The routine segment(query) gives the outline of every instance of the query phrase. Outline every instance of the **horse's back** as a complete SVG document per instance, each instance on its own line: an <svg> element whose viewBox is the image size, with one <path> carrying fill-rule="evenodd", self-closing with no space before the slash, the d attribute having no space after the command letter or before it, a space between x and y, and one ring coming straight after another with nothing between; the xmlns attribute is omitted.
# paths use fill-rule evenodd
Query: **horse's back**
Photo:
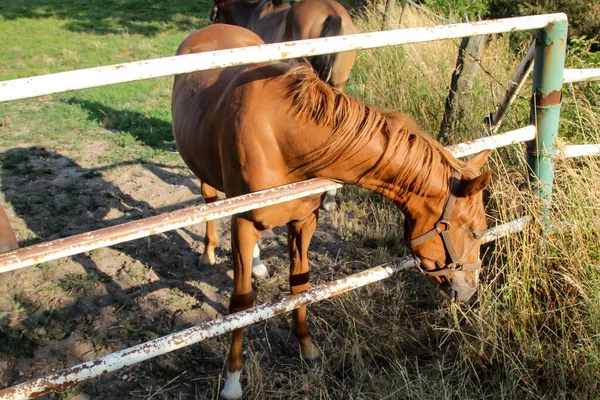
<svg viewBox="0 0 600 400"><path fill-rule="evenodd" d="M175 77L172 100L172 112L173 132L180 155L193 172L204 182L216 189L231 195L240 194L239 184L240 166L245 163L240 160L254 157L254 150L259 140L272 140L264 135L253 135L254 130L265 130L272 116L278 100L272 92L265 88L266 82L271 78L282 75L288 67L286 63L273 62L250 65L246 65L182 74ZM212 25L195 32L182 42L177 54L186 54L216 50L221 50L264 43L258 36L247 29L231 25ZM273 143L269 142L266 147L274 147ZM241 153L250 153L249 158ZM238 146L239 142L243 142L245 146Z"/></svg>
<svg viewBox="0 0 600 400"><path fill-rule="evenodd" d="M353 24L349 13L341 4L334 0L303 0L293 5L291 11L291 17L293 21L295 39L303 39L323 37L323 30L325 21L334 19L340 21L339 31L333 31L328 36L355 34L356 30Z"/></svg>
<svg viewBox="0 0 600 400"><path fill-rule="evenodd" d="M182 43L177 50L176 55L180 55L189 54L235 48L264 44L263 40L253 32L247 29L233 25L221 24L213 24L198 30L188 36Z"/></svg>
<svg viewBox="0 0 600 400"><path fill-rule="evenodd" d="M287 27L283 40L298 40L355 34L356 30L349 13L341 4L334 0L302 0L292 6L288 16ZM338 89L343 90L348 80L355 57L355 51L350 51L334 54L327 54L310 57L309 60L317 72L320 78Z"/></svg>

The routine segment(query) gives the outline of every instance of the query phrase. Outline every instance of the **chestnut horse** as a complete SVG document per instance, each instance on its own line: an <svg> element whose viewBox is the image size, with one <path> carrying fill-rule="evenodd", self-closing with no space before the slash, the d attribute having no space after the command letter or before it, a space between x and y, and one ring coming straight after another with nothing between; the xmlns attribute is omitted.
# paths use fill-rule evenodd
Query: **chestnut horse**
<svg viewBox="0 0 600 400"><path fill-rule="evenodd" d="M266 43L272 43L305 39L354 34L356 30L349 14L344 7L334 0L303 0L291 6L281 0L214 0L214 6L211 16L212 23L223 23L245 27L256 33ZM322 80L341 90L346 86L355 57L355 51L348 52L320 55L307 58Z"/></svg>
<svg viewBox="0 0 600 400"><path fill-rule="evenodd" d="M177 146L184 161L202 182L204 188L222 191L230 197L317 177L360 186L379 193L394 203L405 215L405 236L416 260L424 272L449 288L456 300L468 300L475 291L478 279L480 240L487 227L481 191L489 184L491 172L478 173L489 153L484 151L466 163L456 159L437 142L421 131L413 120L404 114L380 111L324 83L309 66L296 62L269 62L177 75L174 81L172 104L173 130ZM233 313L250 308L254 303L252 284L253 266L253 249L264 230L287 223L290 264L289 282L292 293L304 292L309 286L308 247L317 223L321 195L317 195L234 215L231 224L232 257L234 280L229 310ZM231 25L215 24L197 31L184 40L176 54L195 53L262 44L262 40L249 30ZM244 328L234 330L227 362L227 380L220 396L226 399L241 398L242 342ZM293 332L300 343L301 357L307 360L318 359L319 352L309 336L306 306L293 311Z"/></svg>
<svg viewBox="0 0 600 400"><path fill-rule="evenodd" d="M214 5L211 17L213 23L225 23L245 27L256 33L267 43L273 43L287 41L353 34L356 30L349 14L343 6L334 0L302 0L290 6L282 0L214 0ZM307 58L322 80L339 89L343 90L348 80L355 57L355 51L327 54ZM329 210L336 206L335 197L336 189L327 192L323 198L322 205L323 209ZM261 265L258 245L255 250L254 264ZM206 264L208 260L202 259L201 263Z"/></svg>

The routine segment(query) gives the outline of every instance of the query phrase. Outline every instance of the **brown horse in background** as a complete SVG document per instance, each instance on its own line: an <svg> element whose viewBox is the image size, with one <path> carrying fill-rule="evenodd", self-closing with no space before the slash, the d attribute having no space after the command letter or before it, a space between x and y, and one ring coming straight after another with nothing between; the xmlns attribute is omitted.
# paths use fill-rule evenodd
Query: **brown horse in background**
<svg viewBox="0 0 600 400"><path fill-rule="evenodd" d="M244 27L256 33L266 43L274 43L288 41L354 34L356 30L349 14L343 6L334 0L303 0L290 6L282 0L214 0L214 7L210 19L215 23L223 23ZM341 90L346 86L355 57L355 51L329 54L308 57L309 61L322 80Z"/></svg>
<svg viewBox="0 0 600 400"><path fill-rule="evenodd" d="M349 14L343 6L334 0L302 0L291 5L281 0L214 0L214 6L210 17L213 23L224 23L244 27L256 33L266 43L274 43L288 41L354 34L356 30ZM343 90L347 83L354 62L356 51L319 55L307 58L321 79L338 89ZM330 210L336 206L335 196L336 189L328 191L323 197L322 204L323 209ZM257 244L254 252L255 256L254 262L257 266L262 265L259 257L260 252ZM203 257L200 262L205 265L210 264L209 260Z"/></svg>
<svg viewBox="0 0 600 400"><path fill-rule="evenodd" d="M230 197L317 177L360 186L379 193L394 203L405 216L405 236L420 267L448 289L456 300L468 300L477 288L481 237L487 228L481 191L489 184L491 171L479 174L489 152L481 153L466 163L456 159L437 142L422 132L408 116L395 112L382 112L322 82L311 67L298 62L271 62L184 74L175 76L172 101L173 128L177 146L183 159L206 187L224 192ZM252 284L253 266L253 249L264 230L287 223L290 264L290 287L292 293L304 292L309 286L308 247L317 224L320 199L317 195L242 213L232 217L232 256L234 280L229 310L233 313L250 308L254 303ZM262 40L249 30L231 25L215 24L195 32L184 40L176 54L195 53L263 44ZM244 328L234 330L227 362L228 376L220 397L232 399L241 397L242 341ZM302 359L313 360L320 356L309 335L306 306L293 311L293 332L299 341Z"/></svg>

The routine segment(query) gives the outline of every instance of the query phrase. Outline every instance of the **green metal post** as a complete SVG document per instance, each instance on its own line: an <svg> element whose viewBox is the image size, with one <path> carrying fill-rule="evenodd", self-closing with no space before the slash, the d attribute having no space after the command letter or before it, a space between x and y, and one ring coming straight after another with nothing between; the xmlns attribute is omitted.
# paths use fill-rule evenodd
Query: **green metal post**
<svg viewBox="0 0 600 400"><path fill-rule="evenodd" d="M554 175L554 161L557 154L556 141L558 133L559 120L562 95L562 87L565 57L567 42L567 32L568 24L566 20L551 23L545 28L536 31L536 49L532 89L531 112L531 123L537 125L537 138L527 143L527 161L530 168L530 181L532 190L543 200L543 211L545 218L549 215L552 193L552 187Z"/></svg>

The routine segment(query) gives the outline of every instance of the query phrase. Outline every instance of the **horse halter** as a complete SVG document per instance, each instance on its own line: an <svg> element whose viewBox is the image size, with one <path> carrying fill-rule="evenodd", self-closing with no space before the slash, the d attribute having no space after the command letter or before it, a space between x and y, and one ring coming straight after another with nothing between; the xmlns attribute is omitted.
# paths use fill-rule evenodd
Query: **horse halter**
<svg viewBox="0 0 600 400"><path fill-rule="evenodd" d="M212 23L218 23L218 8L216 3L215 3L210 16L210 19Z"/></svg>
<svg viewBox="0 0 600 400"><path fill-rule="evenodd" d="M406 241L409 248L415 260L416 265L420 267L424 273L433 276L445 276L458 271L472 271L479 270L482 265L481 261L474 263L467 264L458 257L452 242L449 232L451 225L449 220L456 201L456 194L460 181L460 173L456 172L453 173L451 187L440 220L435 223L433 229L411 240ZM436 236L441 234L441 238L446 251L452 262L437 270L431 271L425 270L420 259L412 251L414 247Z"/></svg>

